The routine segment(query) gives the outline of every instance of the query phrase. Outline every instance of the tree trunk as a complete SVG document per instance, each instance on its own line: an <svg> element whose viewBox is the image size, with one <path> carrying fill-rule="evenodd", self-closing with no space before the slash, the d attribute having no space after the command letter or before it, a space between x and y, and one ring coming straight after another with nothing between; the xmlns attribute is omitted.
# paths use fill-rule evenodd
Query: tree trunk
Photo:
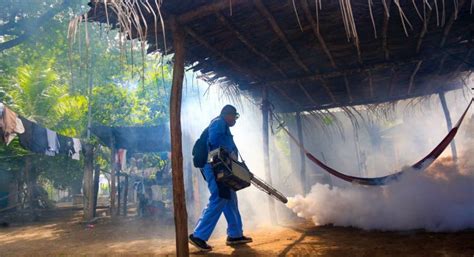
<svg viewBox="0 0 474 257"><path fill-rule="evenodd" d="M171 23L172 34L173 38L173 46L175 51L173 71L173 77L170 104L170 116L172 159L173 202L174 204L174 215L176 235L176 250L177 256L189 256L187 218L184 184L183 179L183 163L182 148L181 113L182 87L184 72L184 60L185 50L184 46L185 36L183 29L174 18Z"/></svg>

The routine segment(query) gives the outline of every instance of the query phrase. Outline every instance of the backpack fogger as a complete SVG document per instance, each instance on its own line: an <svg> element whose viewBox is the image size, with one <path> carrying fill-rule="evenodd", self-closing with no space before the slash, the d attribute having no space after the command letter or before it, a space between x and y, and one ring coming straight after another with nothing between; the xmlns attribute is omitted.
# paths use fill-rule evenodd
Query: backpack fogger
<svg viewBox="0 0 474 257"><path fill-rule="evenodd" d="M219 148L210 152L208 156L208 161L212 166L217 182L222 182L231 188L235 191L248 187L252 184L262 191L268 194L286 204L288 201L284 195L274 188L250 172L244 161L240 162L233 159L228 152L221 148Z"/></svg>

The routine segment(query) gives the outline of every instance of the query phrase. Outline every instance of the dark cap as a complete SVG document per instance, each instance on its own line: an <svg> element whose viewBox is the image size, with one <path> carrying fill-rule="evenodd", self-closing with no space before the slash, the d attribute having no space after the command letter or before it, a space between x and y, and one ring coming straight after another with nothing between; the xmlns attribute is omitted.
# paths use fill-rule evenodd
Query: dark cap
<svg viewBox="0 0 474 257"><path fill-rule="evenodd" d="M222 115L233 114L238 115L237 111L235 107L231 105L225 105L222 109L220 114Z"/></svg>

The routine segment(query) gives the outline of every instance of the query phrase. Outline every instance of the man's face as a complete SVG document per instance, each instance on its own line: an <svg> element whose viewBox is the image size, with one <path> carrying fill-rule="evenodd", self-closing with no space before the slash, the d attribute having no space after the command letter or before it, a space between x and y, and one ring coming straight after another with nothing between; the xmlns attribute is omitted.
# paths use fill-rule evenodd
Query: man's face
<svg viewBox="0 0 474 257"><path fill-rule="evenodd" d="M225 117L224 118L228 126L231 127L235 125L236 123L237 118L238 120L239 115L237 114L227 114L223 116Z"/></svg>

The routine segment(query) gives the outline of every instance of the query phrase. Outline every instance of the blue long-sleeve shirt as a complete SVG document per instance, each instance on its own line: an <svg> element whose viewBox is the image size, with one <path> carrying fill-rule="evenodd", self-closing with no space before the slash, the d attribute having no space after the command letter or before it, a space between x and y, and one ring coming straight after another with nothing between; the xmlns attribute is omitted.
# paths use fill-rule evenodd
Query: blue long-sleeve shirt
<svg viewBox="0 0 474 257"><path fill-rule="evenodd" d="M234 141L229 127L222 116L219 116L211 121L211 123L208 128L208 144L211 151L220 147L224 148L224 149L230 153L233 153L237 155L238 151Z"/></svg>

